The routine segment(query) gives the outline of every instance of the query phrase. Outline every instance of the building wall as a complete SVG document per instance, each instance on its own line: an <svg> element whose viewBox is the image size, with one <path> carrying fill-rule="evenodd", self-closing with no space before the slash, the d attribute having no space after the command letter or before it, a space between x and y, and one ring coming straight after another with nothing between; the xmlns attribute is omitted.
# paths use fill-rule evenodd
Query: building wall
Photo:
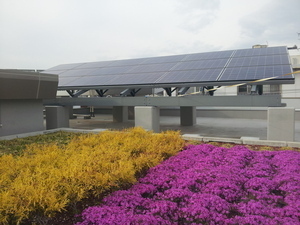
<svg viewBox="0 0 300 225"><path fill-rule="evenodd" d="M0 136L5 136L9 135L25 133L30 132L40 131L44 130L43 115L43 104L41 99L35 100L29 100L0 100Z"/></svg>
<svg viewBox="0 0 300 225"><path fill-rule="evenodd" d="M221 87L214 92L215 97L216 96L229 95L237 95L237 87L233 87L223 86L225 87Z"/></svg>
<svg viewBox="0 0 300 225"><path fill-rule="evenodd" d="M286 84L282 85L282 102L286 104L289 107L295 107L296 109L300 109L300 73L295 73L297 74L294 74L295 79L295 83L293 84ZM292 55L290 56L291 60L291 63L294 70L295 71L299 71L300 65L300 55Z"/></svg>

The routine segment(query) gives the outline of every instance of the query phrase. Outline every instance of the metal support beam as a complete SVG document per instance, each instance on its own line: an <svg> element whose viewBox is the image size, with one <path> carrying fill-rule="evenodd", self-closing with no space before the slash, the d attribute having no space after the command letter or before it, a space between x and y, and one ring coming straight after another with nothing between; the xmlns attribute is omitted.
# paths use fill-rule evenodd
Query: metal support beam
<svg viewBox="0 0 300 225"><path fill-rule="evenodd" d="M74 98L78 97L82 94L88 91L89 90L78 90L76 93L75 90L66 90L71 97L73 98L74 96Z"/></svg>
<svg viewBox="0 0 300 225"><path fill-rule="evenodd" d="M134 97L136 94L138 92L142 89L140 88L136 89L126 89L120 93L120 96L127 96L129 93L129 95Z"/></svg>
<svg viewBox="0 0 300 225"><path fill-rule="evenodd" d="M174 91L178 89L177 87L172 90L172 88L170 87L166 88L164 88L164 89L168 95L169 96L171 96Z"/></svg>
<svg viewBox="0 0 300 225"><path fill-rule="evenodd" d="M178 94L178 95L182 95L186 93L189 89L191 87L183 87L179 89Z"/></svg>
<svg viewBox="0 0 300 225"><path fill-rule="evenodd" d="M73 90L66 90L68 94L72 97L74 96L74 92L76 91Z"/></svg>
<svg viewBox="0 0 300 225"><path fill-rule="evenodd" d="M78 105L101 106L158 106L162 107L166 106L199 106L240 107L276 107L281 106L281 95L248 95L226 96L212 96L202 95L200 96L194 96L172 97L123 97L101 98L97 97L91 98L60 98L49 100L44 100L44 105Z"/></svg>
<svg viewBox="0 0 300 225"><path fill-rule="evenodd" d="M73 97L77 98L78 97L82 94L90 90L79 90L75 93L74 93Z"/></svg>
<svg viewBox="0 0 300 225"><path fill-rule="evenodd" d="M103 97L104 95L109 89L104 89L106 90L101 89L97 90L99 89L95 89L95 90L100 97Z"/></svg>

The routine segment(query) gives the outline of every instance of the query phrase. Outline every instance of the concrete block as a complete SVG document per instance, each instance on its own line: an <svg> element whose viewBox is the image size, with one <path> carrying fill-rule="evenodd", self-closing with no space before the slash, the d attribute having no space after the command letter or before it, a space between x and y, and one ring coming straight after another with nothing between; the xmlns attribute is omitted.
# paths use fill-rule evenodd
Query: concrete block
<svg viewBox="0 0 300 225"><path fill-rule="evenodd" d="M134 115L134 107L132 106L128 106L128 120L134 120L135 116Z"/></svg>
<svg viewBox="0 0 300 225"><path fill-rule="evenodd" d="M128 120L128 107L126 106L114 106L113 109L112 113L113 115L113 121L116 122L127 122Z"/></svg>
<svg viewBox="0 0 300 225"><path fill-rule="evenodd" d="M67 107L57 106L47 106L45 107L46 111L46 129L53 129L65 127L69 127L69 112Z"/></svg>
<svg viewBox="0 0 300 225"><path fill-rule="evenodd" d="M243 140L243 144L248 145L263 145L272 146L279 147L283 147L287 146L287 142L283 141L278 141L262 140L245 140L247 139Z"/></svg>
<svg viewBox="0 0 300 225"><path fill-rule="evenodd" d="M229 138L213 137L203 137L203 141L206 142L222 142L229 143L242 144L242 140L240 139Z"/></svg>
<svg viewBox="0 0 300 225"><path fill-rule="evenodd" d="M294 141L295 133L295 109L290 107L278 108L273 107L275 108L269 108L268 111L268 120L267 139L270 140L285 141L289 141L293 142Z"/></svg>
<svg viewBox="0 0 300 225"><path fill-rule="evenodd" d="M136 106L135 109L135 126L138 127L142 127L147 130L151 130L154 132L160 132L159 115L159 107L151 106Z"/></svg>
<svg viewBox="0 0 300 225"><path fill-rule="evenodd" d="M257 137L253 137L243 136L239 139L244 140L258 140L261 138Z"/></svg>
<svg viewBox="0 0 300 225"><path fill-rule="evenodd" d="M190 140L203 141L203 137L197 134L183 134L182 137L184 140Z"/></svg>
<svg viewBox="0 0 300 225"><path fill-rule="evenodd" d="M182 126L192 126L196 124L196 107L189 107L184 106L180 107L180 122Z"/></svg>
<svg viewBox="0 0 300 225"><path fill-rule="evenodd" d="M287 142L287 146L289 147L300 148L300 142Z"/></svg>

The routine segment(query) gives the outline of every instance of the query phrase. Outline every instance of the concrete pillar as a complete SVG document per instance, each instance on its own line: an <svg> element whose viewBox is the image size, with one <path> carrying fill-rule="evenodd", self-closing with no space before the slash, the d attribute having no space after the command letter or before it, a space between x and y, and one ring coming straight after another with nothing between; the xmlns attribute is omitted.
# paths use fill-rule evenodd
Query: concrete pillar
<svg viewBox="0 0 300 225"><path fill-rule="evenodd" d="M128 107L126 106L114 106L113 109L113 113L112 111L113 117L113 121L116 122L127 122L128 120Z"/></svg>
<svg viewBox="0 0 300 225"><path fill-rule="evenodd" d="M192 126L196 124L196 107L182 106L181 108L180 106L180 122L182 126Z"/></svg>
<svg viewBox="0 0 300 225"><path fill-rule="evenodd" d="M273 107L272 108L268 108L268 119L267 138L268 140L287 141L294 141L295 133L295 109L290 107L279 108Z"/></svg>
<svg viewBox="0 0 300 225"><path fill-rule="evenodd" d="M69 112L68 107L56 106L47 106L45 107L46 113L46 128L47 130L51 129L60 128L64 128L69 127Z"/></svg>
<svg viewBox="0 0 300 225"><path fill-rule="evenodd" d="M69 118L69 119L73 119L76 118L73 113L74 113L73 110L73 106L64 106L68 108Z"/></svg>
<svg viewBox="0 0 300 225"><path fill-rule="evenodd" d="M153 106L136 106L135 109L135 126L138 127L138 126L142 127L147 130L151 130L154 132L160 132L159 115L159 107Z"/></svg>
<svg viewBox="0 0 300 225"><path fill-rule="evenodd" d="M134 106L129 106L128 109L128 119L130 120L134 120Z"/></svg>

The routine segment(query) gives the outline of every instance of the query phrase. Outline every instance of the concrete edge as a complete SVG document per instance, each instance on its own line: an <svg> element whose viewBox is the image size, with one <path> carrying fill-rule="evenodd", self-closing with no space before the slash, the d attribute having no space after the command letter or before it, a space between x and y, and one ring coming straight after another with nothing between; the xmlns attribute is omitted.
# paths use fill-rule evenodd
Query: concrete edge
<svg viewBox="0 0 300 225"><path fill-rule="evenodd" d="M242 144L242 140L240 139L229 138L213 137L203 137L203 141L206 142L222 142L231 143L238 144Z"/></svg>
<svg viewBox="0 0 300 225"><path fill-rule="evenodd" d="M70 132L87 133L98 133L106 130L108 129L99 129L89 130L81 129L63 128L55 128L57 129L52 129L48 130L33 132L17 134L6 136L4 136L0 137L0 140L11 140L17 138L25 138L27 137L40 135L53 133L61 131Z"/></svg>
<svg viewBox="0 0 300 225"><path fill-rule="evenodd" d="M215 137L205 137L195 134L183 134L182 137L185 140L201 141L206 142L221 142L238 144L247 145L264 145L278 147L289 147L300 148L300 142L292 142L280 141L262 140L240 139L229 138ZM22 138L46 134L53 133L61 131L70 132L92 133L98 133L109 129L101 129L87 130L83 129L61 128L56 128L58 129L54 129L34 132L18 134L0 137L0 140L9 140L17 138Z"/></svg>
<svg viewBox="0 0 300 225"><path fill-rule="evenodd" d="M300 142L293 142L279 141L265 140L261 140L241 139L226 138L216 137L203 137L198 135L192 134L185 134L181 136L185 140L191 140L207 142L221 142L238 144L247 145L263 145L277 147L289 147L300 148Z"/></svg>

